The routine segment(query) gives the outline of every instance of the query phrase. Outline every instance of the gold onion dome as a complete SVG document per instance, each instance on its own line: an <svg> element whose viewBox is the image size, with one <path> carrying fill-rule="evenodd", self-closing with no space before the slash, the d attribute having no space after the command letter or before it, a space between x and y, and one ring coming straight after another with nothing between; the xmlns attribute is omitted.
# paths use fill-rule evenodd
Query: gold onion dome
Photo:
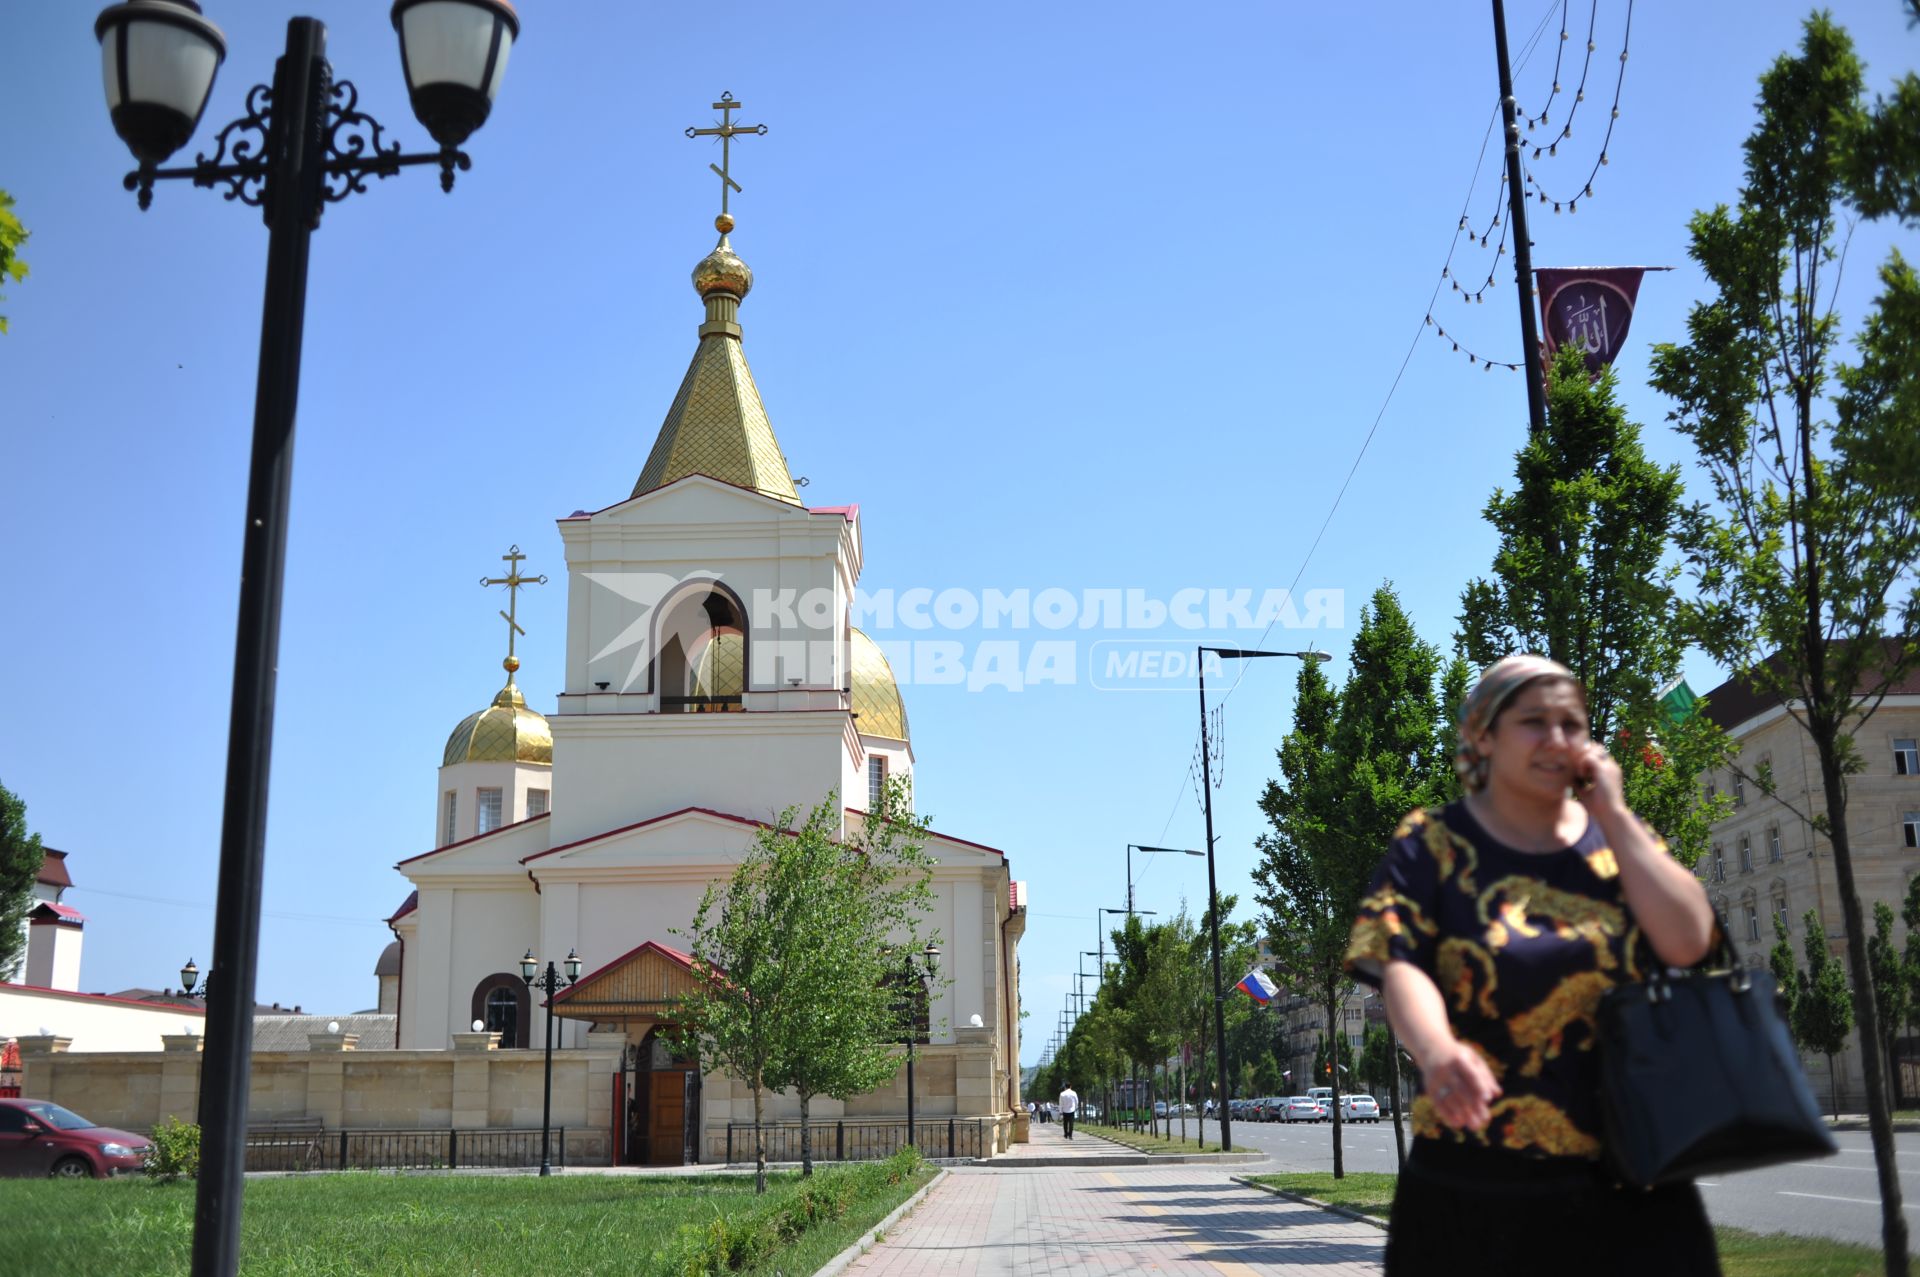
<svg viewBox="0 0 1920 1277"><path fill-rule="evenodd" d="M717 291L729 294L738 299L743 299L751 289L753 278L751 269L732 250L727 234L734 226L733 218L723 213L715 222L722 235L715 248L694 267L691 278L696 291L704 298Z"/></svg>
<svg viewBox="0 0 1920 1277"><path fill-rule="evenodd" d="M851 644L851 707L858 716L855 723L858 734L906 741L910 738L905 706L889 663L879 646L859 628L850 628Z"/></svg>
<svg viewBox="0 0 1920 1277"><path fill-rule="evenodd" d="M508 673L508 681L489 706L464 718L448 737L442 766L468 762L510 762L552 765L552 733L545 717L529 708L512 678L520 663L511 656L503 663Z"/></svg>

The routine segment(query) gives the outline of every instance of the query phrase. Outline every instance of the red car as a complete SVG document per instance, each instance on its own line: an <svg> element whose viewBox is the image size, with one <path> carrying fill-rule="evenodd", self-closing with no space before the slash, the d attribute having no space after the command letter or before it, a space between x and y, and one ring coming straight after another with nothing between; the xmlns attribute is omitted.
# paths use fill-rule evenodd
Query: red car
<svg viewBox="0 0 1920 1277"><path fill-rule="evenodd" d="M100 1125L49 1101L26 1099L0 1099L0 1176L100 1177L140 1171L151 1143L147 1138Z"/></svg>

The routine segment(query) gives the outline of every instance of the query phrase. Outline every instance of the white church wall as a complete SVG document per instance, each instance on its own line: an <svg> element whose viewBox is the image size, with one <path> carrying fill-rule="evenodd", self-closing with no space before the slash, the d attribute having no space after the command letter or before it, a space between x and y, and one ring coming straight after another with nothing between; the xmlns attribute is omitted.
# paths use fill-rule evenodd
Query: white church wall
<svg viewBox="0 0 1920 1277"><path fill-rule="evenodd" d="M913 777L913 760L910 748L905 742L897 742L888 738L860 735L861 754L857 758L850 753L845 756L841 787L844 806L865 812L870 806L869 758L879 757L885 760L887 777L911 781Z"/></svg>
<svg viewBox="0 0 1920 1277"><path fill-rule="evenodd" d="M557 847L692 805L765 820L789 804L809 808L842 783L844 712L554 716L552 720L556 784L550 841Z"/></svg>
<svg viewBox="0 0 1920 1277"><path fill-rule="evenodd" d="M857 530L840 515L818 515L696 476L589 518L560 521L569 574L566 694L570 697L586 697L600 681L609 683L609 700L656 699L661 689L649 686L645 668L635 674L636 645L622 641L639 620L639 633L648 633L654 602L681 580L717 577L737 596L748 612L749 641L820 640L819 650L797 653L794 662L752 660L749 688L784 688L792 677L837 688L845 686L844 654L835 639L844 629L845 605L857 574ZM804 600L818 593L831 603L814 614L801 605L779 616L779 628L762 600ZM575 705L563 697L561 713L575 712Z"/></svg>
<svg viewBox="0 0 1920 1277"><path fill-rule="evenodd" d="M445 894L451 895L450 914L452 939L444 1020L438 1027L442 1039L408 1043L420 1047L446 1046L452 1034L471 1030L473 992L485 978L502 973L518 976L520 956L531 946L539 957L563 958L565 947L550 954L543 950L539 898L523 876L518 885L460 886ZM541 1031L536 1006L534 1033ZM529 1045L542 1040L536 1036L529 1036Z"/></svg>
<svg viewBox="0 0 1920 1277"><path fill-rule="evenodd" d="M479 789L498 789L502 791L502 827L528 818L528 789L552 789L552 766L507 762L466 762L443 766L439 769L434 797L432 834L424 846L435 847L472 838L478 835ZM449 790L456 794L454 837L448 840L442 827L445 795Z"/></svg>
<svg viewBox="0 0 1920 1277"><path fill-rule="evenodd" d="M29 927L28 945L23 977L25 984L51 989L77 991L80 984L81 956L84 934L80 927L57 922L35 921Z"/></svg>

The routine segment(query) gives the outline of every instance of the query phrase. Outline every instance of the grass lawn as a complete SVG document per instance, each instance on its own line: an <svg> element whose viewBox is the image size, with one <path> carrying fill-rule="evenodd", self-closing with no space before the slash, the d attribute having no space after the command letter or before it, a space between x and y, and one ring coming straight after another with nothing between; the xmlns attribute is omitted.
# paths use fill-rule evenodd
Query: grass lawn
<svg viewBox="0 0 1920 1277"><path fill-rule="evenodd" d="M1879 1277L1883 1270L1879 1249L1821 1239L1775 1234L1756 1234L1741 1229L1719 1228L1715 1229L1724 1277ZM1384 1219L1389 1218L1396 1176L1390 1173L1351 1173L1336 1181L1329 1172L1249 1176L1251 1181L1299 1194Z"/></svg>
<svg viewBox="0 0 1920 1277"><path fill-rule="evenodd" d="M756 1201L751 1177L723 1176L403 1176L357 1173L251 1181L246 1186L241 1272L279 1277L356 1277L360 1274L448 1275L552 1273L641 1275L670 1272L687 1224L712 1234L719 1218L737 1227L767 1218L766 1212L797 1209L801 1180L796 1172L771 1175L767 1196ZM191 1253L193 1185L127 1180L94 1182L13 1181L0 1185L0 1200L9 1222L0 1271L45 1277L186 1273ZM930 1179L935 1171L922 1165L889 1184L884 1162L816 1172L814 1190L844 1177L844 1215L819 1221L744 1273L809 1272L852 1242Z"/></svg>
<svg viewBox="0 0 1920 1277"><path fill-rule="evenodd" d="M1176 1121L1174 1139L1117 1127L1081 1126L1076 1128L1076 1133L1086 1132L1147 1153L1188 1153L1220 1151L1217 1139L1201 1145L1190 1135L1185 1139L1178 1138L1178 1126Z"/></svg>

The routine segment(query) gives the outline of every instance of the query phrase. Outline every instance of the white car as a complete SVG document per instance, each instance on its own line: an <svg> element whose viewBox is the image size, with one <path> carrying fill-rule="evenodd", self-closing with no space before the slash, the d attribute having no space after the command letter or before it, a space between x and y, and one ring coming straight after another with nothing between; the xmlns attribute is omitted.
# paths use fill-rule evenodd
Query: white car
<svg viewBox="0 0 1920 1277"><path fill-rule="evenodd" d="M1326 1115L1326 1111L1320 1102L1308 1096L1294 1096L1286 1099L1279 1113L1279 1120L1286 1122L1306 1121L1311 1122L1321 1121Z"/></svg>
<svg viewBox="0 0 1920 1277"><path fill-rule="evenodd" d="M1166 1118L1169 1112L1168 1103L1164 1100L1156 1100L1153 1104L1153 1113L1155 1118Z"/></svg>
<svg viewBox="0 0 1920 1277"><path fill-rule="evenodd" d="M1341 1114L1344 1121L1353 1122L1370 1122L1377 1123L1380 1119L1380 1107L1371 1095L1349 1095L1342 1097L1342 1105Z"/></svg>

